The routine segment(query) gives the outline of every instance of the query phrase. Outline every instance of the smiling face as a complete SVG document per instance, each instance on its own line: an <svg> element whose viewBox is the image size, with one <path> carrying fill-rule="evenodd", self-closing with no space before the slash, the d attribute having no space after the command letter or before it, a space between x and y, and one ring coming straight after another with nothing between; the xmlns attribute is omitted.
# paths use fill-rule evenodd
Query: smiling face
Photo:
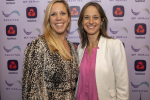
<svg viewBox="0 0 150 100"><path fill-rule="evenodd" d="M63 3L56 3L54 4L53 5L51 9L50 18L50 25L52 28L56 33L62 35L60 34L65 34L66 32L67 27L70 21L70 16L69 18L67 10Z"/></svg>
<svg viewBox="0 0 150 100"><path fill-rule="evenodd" d="M98 35L100 32L100 27L102 24L101 17L98 11L95 6L90 6L86 8L84 14L82 23L83 27L86 32L88 36L93 35L99 36Z"/></svg>

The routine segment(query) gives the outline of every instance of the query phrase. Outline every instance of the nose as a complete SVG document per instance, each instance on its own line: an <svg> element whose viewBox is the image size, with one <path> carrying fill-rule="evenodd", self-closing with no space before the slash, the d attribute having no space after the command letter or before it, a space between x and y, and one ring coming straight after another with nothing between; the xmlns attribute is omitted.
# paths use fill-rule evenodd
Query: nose
<svg viewBox="0 0 150 100"><path fill-rule="evenodd" d="M89 23L92 24L93 24L93 20L92 16L89 20Z"/></svg>
<svg viewBox="0 0 150 100"><path fill-rule="evenodd" d="M61 15L59 14L57 14L56 18L57 20L61 20Z"/></svg>

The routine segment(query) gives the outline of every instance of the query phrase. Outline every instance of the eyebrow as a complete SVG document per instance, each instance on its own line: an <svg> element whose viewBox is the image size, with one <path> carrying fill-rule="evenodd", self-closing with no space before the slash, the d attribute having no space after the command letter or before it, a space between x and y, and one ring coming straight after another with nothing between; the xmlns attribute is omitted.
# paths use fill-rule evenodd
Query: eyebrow
<svg viewBox="0 0 150 100"><path fill-rule="evenodd" d="M86 16L90 16L88 15L83 15ZM96 16L100 16L98 15L93 15Z"/></svg>

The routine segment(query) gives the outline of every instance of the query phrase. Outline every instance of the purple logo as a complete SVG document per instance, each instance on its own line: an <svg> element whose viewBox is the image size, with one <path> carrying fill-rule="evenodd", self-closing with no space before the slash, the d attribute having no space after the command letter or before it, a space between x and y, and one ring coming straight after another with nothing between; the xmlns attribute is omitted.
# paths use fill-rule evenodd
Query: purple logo
<svg viewBox="0 0 150 100"><path fill-rule="evenodd" d="M132 46L131 47L133 51L137 52L141 49L144 48L148 49L149 52L150 50L149 46L145 45L144 46L140 47L142 48L136 49Z"/></svg>
<svg viewBox="0 0 150 100"><path fill-rule="evenodd" d="M113 9L113 16L116 17L123 17L125 13L124 6L114 6Z"/></svg>
<svg viewBox="0 0 150 100"><path fill-rule="evenodd" d="M135 23L135 27L134 31L135 29L135 34L138 35L145 35L147 32L147 27L145 23L137 23L136 25Z"/></svg>
<svg viewBox="0 0 150 100"><path fill-rule="evenodd" d="M17 26L15 25L7 25L6 28L6 35L9 36L16 36L17 34Z"/></svg>
<svg viewBox="0 0 150 100"><path fill-rule="evenodd" d="M29 1L26 0L22 2L25 3L39 3L39 1L31 0L27 0Z"/></svg>
<svg viewBox="0 0 150 100"><path fill-rule="evenodd" d="M6 49L4 45L4 50L7 52L11 52L12 50L16 48L20 51L21 51L21 48L19 46L15 46L11 49Z"/></svg>
<svg viewBox="0 0 150 100"><path fill-rule="evenodd" d="M72 17L79 17L80 13L80 7L78 6L70 6L71 16Z"/></svg>
<svg viewBox="0 0 150 100"><path fill-rule="evenodd" d="M10 87L14 85L16 83L20 83L18 84L22 85L22 82L19 80L16 81L12 83L8 83L5 79L5 83Z"/></svg>
<svg viewBox="0 0 150 100"><path fill-rule="evenodd" d="M41 33L40 29L38 28L33 29L31 32L28 32L24 29L23 29L25 34L30 35L32 32L37 31L40 33Z"/></svg>
<svg viewBox="0 0 150 100"><path fill-rule="evenodd" d="M127 34L128 32L128 30L124 27L121 28L117 31L113 31L110 27L109 29L112 34L117 34L119 31L124 30Z"/></svg>
<svg viewBox="0 0 150 100"><path fill-rule="evenodd" d="M29 42L28 44L27 42L27 46L31 43Z"/></svg>
<svg viewBox="0 0 150 100"><path fill-rule="evenodd" d="M8 70L13 71L19 70L18 69L18 61L16 60L8 60L7 63Z"/></svg>
<svg viewBox="0 0 150 100"><path fill-rule="evenodd" d="M145 71L146 69L146 61L144 60L136 60L134 64L135 71Z"/></svg>
<svg viewBox="0 0 150 100"><path fill-rule="evenodd" d="M35 7L28 7L26 10L26 14L27 18L36 18L37 16L37 8Z"/></svg>
<svg viewBox="0 0 150 100"><path fill-rule="evenodd" d="M9 14L5 14L3 10L2 13L5 17L9 17L10 15L14 13L18 14L19 17L20 15L19 11L15 10L13 11Z"/></svg>
<svg viewBox="0 0 150 100"><path fill-rule="evenodd" d="M150 12L146 7L145 9L143 9L139 12L132 11L134 10L132 8L131 11L134 15L138 16L136 15L138 15L142 12L144 11L148 13L149 15L150 13Z"/></svg>
<svg viewBox="0 0 150 100"><path fill-rule="evenodd" d="M149 83L147 82L142 82L142 83L138 85L134 85L131 81L131 85L135 88L139 88L138 87L144 84L149 87Z"/></svg>
<svg viewBox="0 0 150 100"><path fill-rule="evenodd" d="M67 30L67 32L70 36L71 35L75 32L79 30L78 28L76 29L75 30L71 32Z"/></svg>

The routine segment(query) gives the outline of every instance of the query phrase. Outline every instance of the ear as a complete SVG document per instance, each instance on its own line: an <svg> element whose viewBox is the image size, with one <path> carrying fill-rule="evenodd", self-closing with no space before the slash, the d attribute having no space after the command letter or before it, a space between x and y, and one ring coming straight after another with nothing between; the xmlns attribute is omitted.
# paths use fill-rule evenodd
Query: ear
<svg viewBox="0 0 150 100"><path fill-rule="evenodd" d="M69 17L68 23L72 22L71 21L71 17Z"/></svg>
<svg viewBox="0 0 150 100"><path fill-rule="evenodd" d="M105 19L101 18L101 26L103 24L104 20Z"/></svg>

